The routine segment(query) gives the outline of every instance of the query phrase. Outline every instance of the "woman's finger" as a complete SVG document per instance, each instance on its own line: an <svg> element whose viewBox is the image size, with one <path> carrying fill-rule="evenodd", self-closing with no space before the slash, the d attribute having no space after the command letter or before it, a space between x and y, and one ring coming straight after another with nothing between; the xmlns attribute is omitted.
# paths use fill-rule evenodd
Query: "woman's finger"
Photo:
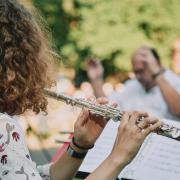
<svg viewBox="0 0 180 180"><path fill-rule="evenodd" d="M143 118L143 120L138 123L137 126L141 129L147 128L148 127L150 123L150 119L148 118Z"/></svg>
<svg viewBox="0 0 180 180"><path fill-rule="evenodd" d="M130 126L135 125L141 120L139 119L143 118L148 117L148 113L144 112L136 111L134 112L133 112L129 120L129 125L132 125Z"/></svg>
<svg viewBox="0 0 180 180"><path fill-rule="evenodd" d="M115 102L112 102L108 104L110 106L114 108L115 108L119 105Z"/></svg>
<svg viewBox="0 0 180 180"><path fill-rule="evenodd" d="M98 98L96 102L99 104L107 104L108 103L108 99L104 97L99 97L101 98Z"/></svg>
<svg viewBox="0 0 180 180"><path fill-rule="evenodd" d="M127 125L128 123L132 112L123 112L121 119L120 127L123 127Z"/></svg>
<svg viewBox="0 0 180 180"><path fill-rule="evenodd" d="M147 117L149 118L144 118L143 120L139 122L138 127L142 129L144 129L148 127L148 126L156 123L157 121L158 123L158 119L154 117Z"/></svg>
<svg viewBox="0 0 180 180"><path fill-rule="evenodd" d="M154 117L149 117L149 122L150 124L154 124L158 122L160 120L158 118Z"/></svg>
<svg viewBox="0 0 180 180"><path fill-rule="evenodd" d="M152 124L146 128L142 131L142 135L146 137L148 134L154 131L162 125L162 122L158 120L155 122L154 120L154 124Z"/></svg>
<svg viewBox="0 0 180 180"><path fill-rule="evenodd" d="M88 119L89 115L89 111L86 109L82 109L81 113L80 113L76 122L76 125L79 126L84 125L84 124Z"/></svg>
<svg viewBox="0 0 180 180"><path fill-rule="evenodd" d="M96 103L96 97L93 95L89 97L88 96L87 100L92 102Z"/></svg>
<svg viewBox="0 0 180 180"><path fill-rule="evenodd" d="M150 124L154 124L159 121L158 120L158 119L154 117L146 117L148 118L144 118L136 125L141 129L147 128Z"/></svg>

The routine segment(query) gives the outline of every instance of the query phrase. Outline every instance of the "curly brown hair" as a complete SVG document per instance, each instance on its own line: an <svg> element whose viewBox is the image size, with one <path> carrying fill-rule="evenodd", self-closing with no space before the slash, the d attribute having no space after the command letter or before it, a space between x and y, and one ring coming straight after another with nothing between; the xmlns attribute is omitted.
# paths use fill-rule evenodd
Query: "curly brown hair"
<svg viewBox="0 0 180 180"><path fill-rule="evenodd" d="M51 52L51 46L50 41L46 39L40 24L32 15L24 6L19 4L16 0L0 0L0 68L0 113L7 113L10 115L19 115L23 113L29 109L37 113L41 111L46 112L47 105L47 101L43 93L43 89L52 85L49 75L49 63L51 64L53 57L50 52Z"/></svg>

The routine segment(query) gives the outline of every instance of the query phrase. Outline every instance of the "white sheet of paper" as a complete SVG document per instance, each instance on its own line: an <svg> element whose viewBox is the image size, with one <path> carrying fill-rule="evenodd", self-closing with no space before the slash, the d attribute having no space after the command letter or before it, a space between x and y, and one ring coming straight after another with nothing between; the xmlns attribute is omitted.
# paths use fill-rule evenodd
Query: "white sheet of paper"
<svg viewBox="0 0 180 180"><path fill-rule="evenodd" d="M147 138L136 157L135 158L129 166L128 166L120 173L119 178L124 177L131 179L142 180L176 180L180 179L180 142L169 138L158 135L153 133ZM164 120L164 121L177 127L180 127L180 123L169 120Z"/></svg>
<svg viewBox="0 0 180 180"><path fill-rule="evenodd" d="M180 142L153 133L146 139L141 148L139 152L132 162L120 173L119 178L123 177L126 178L138 180L176 180L180 179ZM84 161L79 170L85 172L91 172L98 167L111 151L116 136L117 128L120 123L115 123L110 121L100 137L97 142L95 148L89 151ZM169 120L163 120L170 124L170 123L176 126L176 127L180 127L180 123Z"/></svg>
<svg viewBox="0 0 180 180"><path fill-rule="evenodd" d="M93 149L89 151L82 164L80 167L79 171L86 172L91 172L99 166L108 155L110 153L114 143L116 136L117 130L119 123L116 123L112 121L109 121L109 122L101 135L97 141L94 148Z"/></svg>

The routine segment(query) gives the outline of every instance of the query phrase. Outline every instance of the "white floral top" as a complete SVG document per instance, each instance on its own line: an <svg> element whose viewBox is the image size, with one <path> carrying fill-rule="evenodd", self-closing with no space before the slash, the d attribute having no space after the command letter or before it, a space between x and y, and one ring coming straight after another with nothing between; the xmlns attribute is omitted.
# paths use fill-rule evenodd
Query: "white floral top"
<svg viewBox="0 0 180 180"><path fill-rule="evenodd" d="M24 139L24 135L22 130L16 119L6 114L4 114L0 113L0 180L50 180L49 170L50 166L50 164L45 165L36 167L36 164L32 161L26 144Z"/></svg>

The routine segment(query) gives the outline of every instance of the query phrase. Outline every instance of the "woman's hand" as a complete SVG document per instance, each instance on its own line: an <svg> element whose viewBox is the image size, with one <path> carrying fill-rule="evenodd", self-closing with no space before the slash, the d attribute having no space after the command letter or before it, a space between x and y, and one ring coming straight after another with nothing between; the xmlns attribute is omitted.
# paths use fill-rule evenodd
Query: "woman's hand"
<svg viewBox="0 0 180 180"><path fill-rule="evenodd" d="M75 124L74 129L74 138L76 143L81 146L86 148L92 146L100 135L104 128L107 123L108 120L100 116L97 116L93 114L86 109L83 109L78 118ZM108 102L109 101L105 98L98 98L97 101L97 103L102 104L107 104Z"/></svg>
<svg viewBox="0 0 180 180"><path fill-rule="evenodd" d="M106 180L115 179L122 170L133 158L137 153L140 147L147 135L151 132L152 132L162 124L156 119L154 118L149 118L147 113L141 112L126 112L122 116L116 139L113 149L109 156L104 160L102 164L91 173L87 178L87 180L92 180L96 179L101 180ZM138 121L143 117L145 118L140 122Z"/></svg>
<svg viewBox="0 0 180 180"><path fill-rule="evenodd" d="M142 144L147 135L154 131L159 127L160 127L161 123L158 119L154 118L148 117L148 114L143 112L127 112L123 114L119 128L118 127L118 132L114 146L111 154L114 159L118 160L118 157L121 163L128 164L134 157L136 155ZM138 123L137 122L143 117L142 121Z"/></svg>

